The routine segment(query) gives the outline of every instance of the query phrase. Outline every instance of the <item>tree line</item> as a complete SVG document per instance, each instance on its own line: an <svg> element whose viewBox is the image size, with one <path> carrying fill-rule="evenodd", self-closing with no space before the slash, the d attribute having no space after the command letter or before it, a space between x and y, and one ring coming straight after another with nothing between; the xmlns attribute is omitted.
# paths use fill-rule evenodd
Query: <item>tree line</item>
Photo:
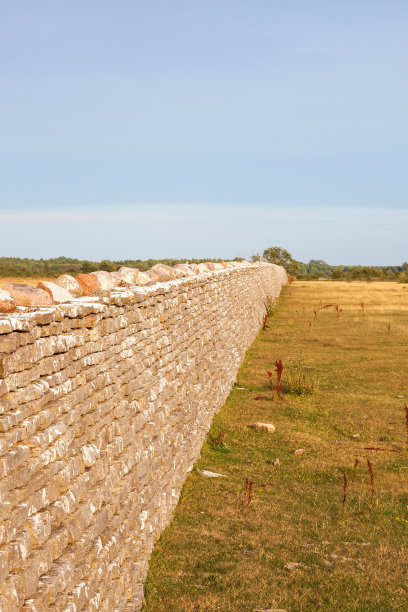
<svg viewBox="0 0 408 612"><path fill-rule="evenodd" d="M408 283L408 262L405 262L398 266L333 266L322 260L311 260L307 263L305 263L295 260L289 252L281 247L270 247L261 254L259 253L251 257L253 261L266 261L283 266L292 277L304 280L311 280L321 278L337 280L360 280L371 281L378 280L395 281L404 283Z"/></svg>
<svg viewBox="0 0 408 612"><path fill-rule="evenodd" d="M170 259L127 260L113 261L109 260L93 261L62 257L47 259L37 259L4 257L0 257L0 277L57 277L63 274L67 274L75 276L80 273L89 273L99 270L116 271L123 266L134 268L144 271L159 263L163 263L172 266L178 263L184 263L187 259ZM190 259L189 263L199 263L208 261L208 259ZM220 259L212 259L211 261L218 262L223 261Z"/></svg>
<svg viewBox="0 0 408 612"><path fill-rule="evenodd" d="M284 266L290 276L298 279L309 280L321 278L340 280L384 280L408 283L408 261L398 266L333 266L322 260L311 260L307 263L296 261L288 251L280 247L269 247L262 254L258 253L251 257L252 261L266 261ZM109 260L94 261L63 257L47 259L39 259L4 257L0 257L0 277L32 277L37 278L56 277L62 274L69 274L75 276L80 273L89 273L99 270L116 271L123 266L135 268L144 271L159 263L163 263L172 266L178 263L184 263L187 259L177 259L173 258L140 260L142 259L113 261ZM210 260L206 259L189 259L189 263L200 263ZM215 258L210 261L222 261L222 259ZM234 260L242 260L238 257Z"/></svg>

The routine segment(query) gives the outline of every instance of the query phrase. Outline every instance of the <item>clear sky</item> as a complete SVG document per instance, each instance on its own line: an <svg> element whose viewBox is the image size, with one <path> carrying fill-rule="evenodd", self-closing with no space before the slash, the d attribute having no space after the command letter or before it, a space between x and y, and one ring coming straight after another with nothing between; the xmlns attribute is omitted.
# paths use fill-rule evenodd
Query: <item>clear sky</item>
<svg viewBox="0 0 408 612"><path fill-rule="evenodd" d="M226 257L248 256L271 245L285 246L298 260L324 259L333 264L397 264L408 259L408 2L404 0L307 0L96 0L57 2L51 0L0 2L0 256L47 257L62 255L84 258Z"/></svg>

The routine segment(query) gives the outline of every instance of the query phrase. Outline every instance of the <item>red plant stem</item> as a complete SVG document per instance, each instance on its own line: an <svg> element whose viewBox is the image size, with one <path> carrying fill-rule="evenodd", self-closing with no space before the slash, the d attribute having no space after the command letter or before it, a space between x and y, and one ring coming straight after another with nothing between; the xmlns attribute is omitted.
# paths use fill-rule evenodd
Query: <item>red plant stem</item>
<svg viewBox="0 0 408 612"><path fill-rule="evenodd" d="M371 503L372 511L374 508L374 475L372 465L369 459L367 458L368 471L369 471L371 483Z"/></svg>
<svg viewBox="0 0 408 612"><path fill-rule="evenodd" d="M248 491L248 506L251 503L252 499L252 491L253 481L251 481L249 482Z"/></svg>
<svg viewBox="0 0 408 612"><path fill-rule="evenodd" d="M406 402L405 401L404 405L406 421L406 438L407 448L408 446L408 406Z"/></svg>
<svg viewBox="0 0 408 612"><path fill-rule="evenodd" d="M272 394L274 390L273 385L272 379L273 373L271 371L267 370L266 371L269 377L270 385L272 392Z"/></svg>
<svg viewBox="0 0 408 612"><path fill-rule="evenodd" d="M353 468L353 482L352 480L353 488L353 492L355 489L355 476L356 470L358 466L359 462L359 460L356 456L355 462Z"/></svg>
<svg viewBox="0 0 408 612"><path fill-rule="evenodd" d="M277 393L279 398L281 397L280 390L280 386L282 375L283 369L282 360L278 360L275 362L277 377Z"/></svg>
<svg viewBox="0 0 408 612"><path fill-rule="evenodd" d="M342 508L342 512L344 515L345 506L347 495L347 478L345 472L343 472L343 493Z"/></svg>

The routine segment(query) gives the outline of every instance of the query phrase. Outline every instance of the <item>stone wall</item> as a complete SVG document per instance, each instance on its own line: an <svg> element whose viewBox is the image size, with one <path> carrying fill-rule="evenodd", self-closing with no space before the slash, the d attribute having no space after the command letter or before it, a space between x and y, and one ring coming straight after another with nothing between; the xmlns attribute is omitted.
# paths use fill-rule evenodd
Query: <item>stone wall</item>
<svg viewBox="0 0 408 612"><path fill-rule="evenodd" d="M16 313L0 315L0 611L134 611L140 609L149 557L156 539L169 522L186 475L196 461L213 416L227 398L242 359L260 327L266 296L276 297L287 278L283 269L268 263L220 270L146 287L119 288L104 296L73 299L70 303L36 308L19 308Z"/></svg>

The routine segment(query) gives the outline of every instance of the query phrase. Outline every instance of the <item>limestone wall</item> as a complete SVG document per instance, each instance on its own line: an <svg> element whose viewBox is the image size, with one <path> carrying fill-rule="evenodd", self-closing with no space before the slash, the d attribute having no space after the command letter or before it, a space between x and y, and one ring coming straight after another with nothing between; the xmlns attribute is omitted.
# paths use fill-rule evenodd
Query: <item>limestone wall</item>
<svg viewBox="0 0 408 612"><path fill-rule="evenodd" d="M140 609L149 556L155 541L170 519L185 478L197 458L214 414L226 400L245 352L260 328L266 296L276 297L287 278L283 269L268 263L210 272L148 287L119 288L104 296L81 298L64 304L35 308L19 308L16 313L0 315L0 611L134 611Z"/></svg>

